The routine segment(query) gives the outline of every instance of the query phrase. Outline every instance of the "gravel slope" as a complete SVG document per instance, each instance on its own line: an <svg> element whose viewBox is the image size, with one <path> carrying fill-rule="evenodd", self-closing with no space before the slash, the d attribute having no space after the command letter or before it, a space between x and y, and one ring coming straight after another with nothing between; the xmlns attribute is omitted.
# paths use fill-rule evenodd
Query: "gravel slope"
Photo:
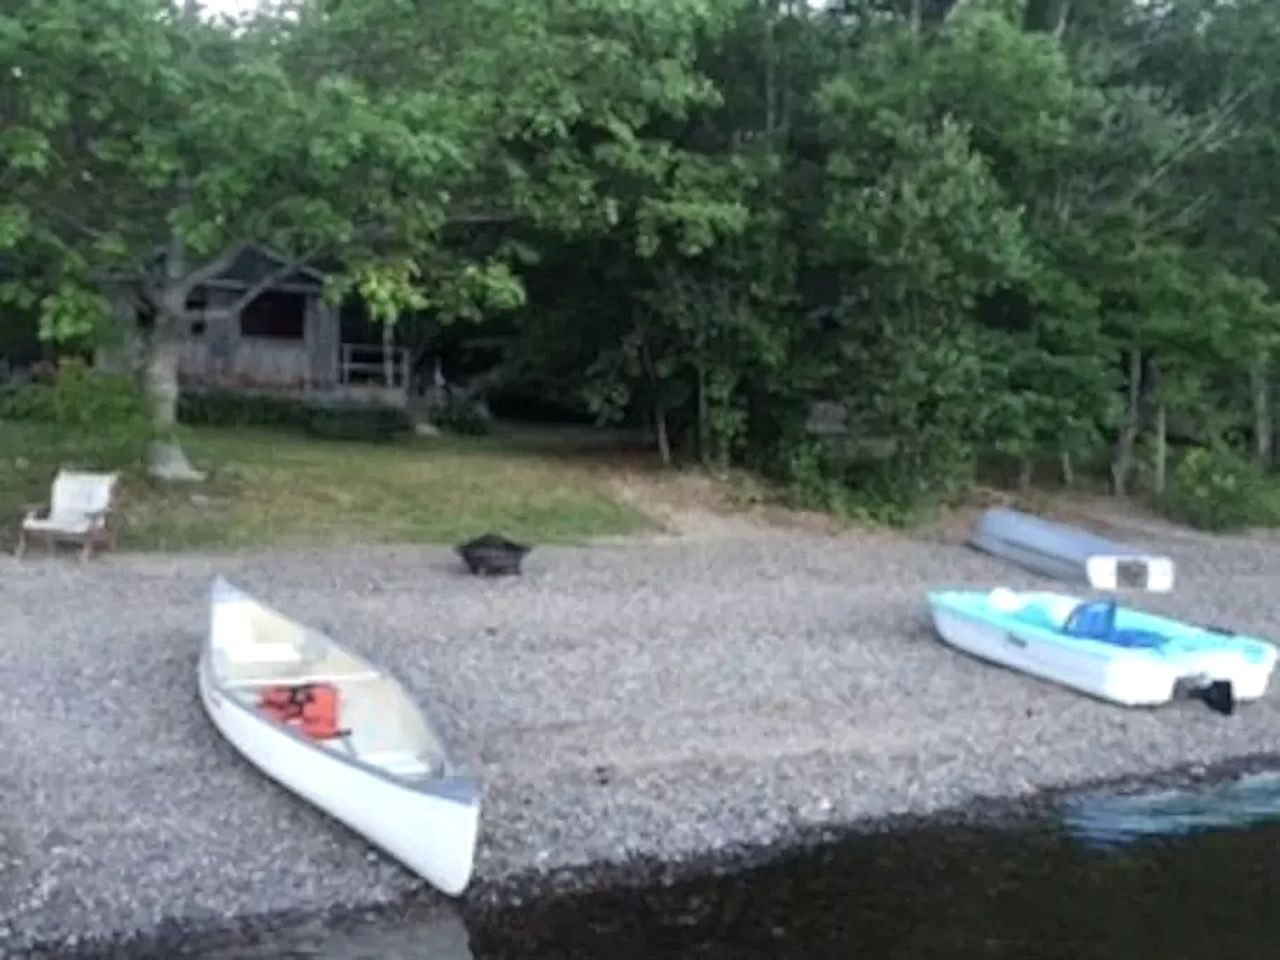
<svg viewBox="0 0 1280 960"><path fill-rule="evenodd" d="M111 557L80 571L71 560L0 561L0 955L39 942L79 941L149 930L171 920L218 923L230 917L388 902L418 886L406 872L256 773L214 732L194 697L194 669L211 576L225 574L273 605L339 637L392 668L422 698L462 759L486 779L487 795L477 879L481 893L517 874L650 855L676 860L870 815L931 811L983 795L1014 795L1045 786L1280 750L1280 693L1228 719L1193 704L1146 713L1113 708L952 653L931 637L922 591L951 585L1046 585L963 548L939 543L855 541L769 532L739 539L536 550L521 580L490 582L464 577L446 549L388 548L215 557ZM1177 546L1179 591L1148 606L1280 637L1280 544L1225 540Z"/></svg>

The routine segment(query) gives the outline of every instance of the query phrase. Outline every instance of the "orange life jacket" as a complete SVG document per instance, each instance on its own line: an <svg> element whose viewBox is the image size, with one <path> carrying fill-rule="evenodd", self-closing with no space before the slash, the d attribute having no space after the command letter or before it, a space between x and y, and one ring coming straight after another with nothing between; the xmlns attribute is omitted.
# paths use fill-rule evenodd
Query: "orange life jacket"
<svg viewBox="0 0 1280 960"><path fill-rule="evenodd" d="M310 699L302 706L302 728L304 733L314 739L330 739L339 735L338 718L338 690L329 684L319 684L312 689Z"/></svg>
<svg viewBox="0 0 1280 960"><path fill-rule="evenodd" d="M280 723L299 726L304 734L314 739L323 740L339 736L342 732L339 727L338 690L331 683L293 686L281 685L265 688L260 697L259 708L270 717Z"/></svg>
<svg viewBox="0 0 1280 960"><path fill-rule="evenodd" d="M262 691L259 704L260 709L278 722L285 723L298 719L301 715L302 704L300 696L301 688L280 685L266 688Z"/></svg>

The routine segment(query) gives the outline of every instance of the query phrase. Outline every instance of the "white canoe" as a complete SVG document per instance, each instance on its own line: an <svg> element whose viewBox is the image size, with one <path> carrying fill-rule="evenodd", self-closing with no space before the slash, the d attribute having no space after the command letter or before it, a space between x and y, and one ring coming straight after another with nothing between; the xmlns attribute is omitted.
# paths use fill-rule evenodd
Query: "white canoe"
<svg viewBox="0 0 1280 960"><path fill-rule="evenodd" d="M249 760L270 777L350 827L450 896L459 895L470 882L478 833L481 791L478 782L457 772L442 741L401 685L392 677L316 631L293 622L218 577L212 588L210 627L199 658L198 677L201 700L214 725ZM316 740L260 711L257 703L266 687L328 682L338 690L341 727L350 732L331 740Z"/></svg>

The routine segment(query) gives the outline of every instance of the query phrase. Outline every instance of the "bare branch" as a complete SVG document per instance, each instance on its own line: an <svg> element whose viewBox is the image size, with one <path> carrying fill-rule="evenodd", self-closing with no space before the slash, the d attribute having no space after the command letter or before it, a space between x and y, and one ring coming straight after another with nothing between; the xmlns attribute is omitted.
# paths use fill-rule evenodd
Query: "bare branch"
<svg viewBox="0 0 1280 960"><path fill-rule="evenodd" d="M943 20L944 24L950 22L969 6L970 0L955 0L944 15Z"/></svg>
<svg viewBox="0 0 1280 960"><path fill-rule="evenodd" d="M492 225L514 223L522 218L516 211L500 210L493 211L468 213L459 212L448 216L447 223L454 226L483 225Z"/></svg>
<svg viewBox="0 0 1280 960"><path fill-rule="evenodd" d="M1234 117L1237 110L1258 87L1261 81L1256 81L1235 95L1226 99L1217 112L1203 127L1198 136L1191 136L1175 150L1154 170L1139 183L1127 198L1127 202L1133 202L1164 180L1174 168L1210 144Z"/></svg>
<svg viewBox="0 0 1280 960"><path fill-rule="evenodd" d="M182 294L184 299L198 286L213 279L230 268L244 247L244 244L238 244L225 250L215 258L207 262L200 267L185 274L177 284L177 288Z"/></svg>
<svg viewBox="0 0 1280 960"><path fill-rule="evenodd" d="M92 227L83 221L58 207L47 203L44 208L51 218L55 219L72 230L92 240L100 240L107 236L106 232Z"/></svg>
<svg viewBox="0 0 1280 960"><path fill-rule="evenodd" d="M256 298L289 275L306 266L320 255L323 248L315 247L306 253L283 264L278 268L266 274L244 291L240 297L225 309L226 313L237 314L245 308Z"/></svg>
<svg viewBox="0 0 1280 960"><path fill-rule="evenodd" d="M1172 211L1162 217L1152 217L1147 229L1153 237L1173 236L1189 229L1199 220L1216 196L1213 191L1205 191L1187 202L1179 209Z"/></svg>

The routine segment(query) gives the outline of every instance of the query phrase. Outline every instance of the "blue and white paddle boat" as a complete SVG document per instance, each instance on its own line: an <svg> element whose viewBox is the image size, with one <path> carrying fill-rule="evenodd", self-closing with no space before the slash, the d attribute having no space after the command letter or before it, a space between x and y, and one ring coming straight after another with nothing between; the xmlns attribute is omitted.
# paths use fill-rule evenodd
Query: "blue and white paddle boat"
<svg viewBox="0 0 1280 960"><path fill-rule="evenodd" d="M1219 712L1231 713L1236 702L1259 699L1265 692L1278 655L1275 645L1218 628L1192 625L1123 606L1110 599L1087 600L1064 594L1040 591L1017 592L1001 586L991 591L936 591L927 595L934 623L944 642L977 657L1128 707L1161 705L1181 695L1198 696Z"/></svg>

